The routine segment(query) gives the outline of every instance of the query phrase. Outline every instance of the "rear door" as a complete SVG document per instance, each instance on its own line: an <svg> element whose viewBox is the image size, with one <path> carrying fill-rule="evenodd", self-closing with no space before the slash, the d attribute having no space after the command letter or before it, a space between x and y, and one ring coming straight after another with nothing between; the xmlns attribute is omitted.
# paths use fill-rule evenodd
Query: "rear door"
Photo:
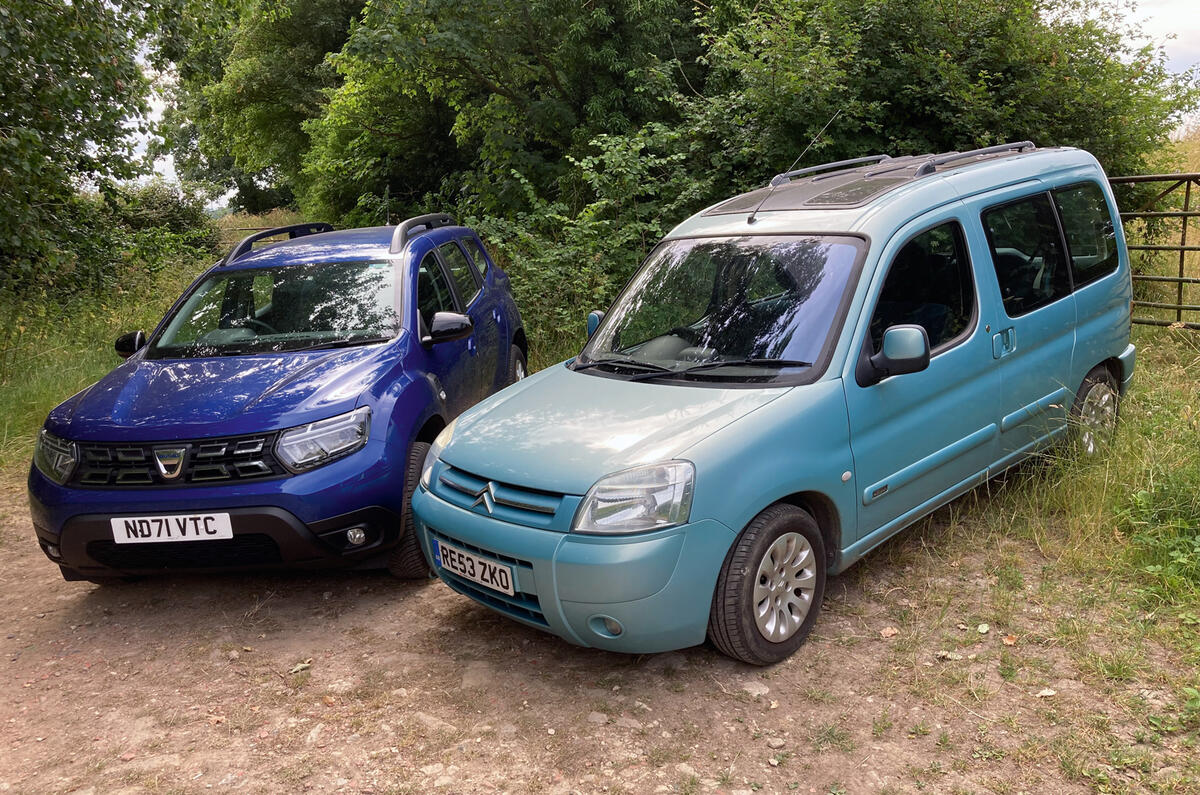
<svg viewBox="0 0 1200 795"><path fill-rule="evenodd" d="M1045 446L1064 433L1075 388L1069 383L1076 330L1076 307L1072 292L1071 276L1057 214L1048 192L1029 193L986 206L979 216L993 273L988 286L999 295L1000 310L992 336L992 357L1001 372L1001 394L999 468L1003 468L1028 453Z"/></svg>
<svg viewBox="0 0 1200 795"><path fill-rule="evenodd" d="M995 454L997 400L1000 382L991 354L989 303L980 302L964 229L956 207L931 214L901 230L884 248L865 312L868 319L858 330L860 350L858 371L844 376L859 504L858 539L876 535L880 540L934 507L981 482ZM924 326L932 344L929 367L922 372L893 376L875 384L865 383L862 361L878 350L885 329L904 323Z"/></svg>

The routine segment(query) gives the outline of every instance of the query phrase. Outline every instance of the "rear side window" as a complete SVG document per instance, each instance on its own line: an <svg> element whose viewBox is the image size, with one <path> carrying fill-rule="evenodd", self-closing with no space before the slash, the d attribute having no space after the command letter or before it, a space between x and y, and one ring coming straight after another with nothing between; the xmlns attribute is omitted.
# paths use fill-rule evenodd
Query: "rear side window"
<svg viewBox="0 0 1200 795"><path fill-rule="evenodd" d="M962 231L959 224L951 222L935 227L916 236L904 245L891 264L870 325L871 338L876 351L881 349L883 333L892 325L915 324L924 327L928 335L931 351L959 337L970 328L975 312L976 296Z"/></svg>
<svg viewBox="0 0 1200 795"><path fill-rule="evenodd" d="M474 239L463 240L465 247L470 254L479 273L486 279L490 268L490 263L480 243Z"/></svg>
<svg viewBox="0 0 1200 795"><path fill-rule="evenodd" d="M420 315L427 328L431 325L434 313L443 311L452 312L457 310L449 282L433 254L429 253L422 260L418 274L417 298Z"/></svg>
<svg viewBox="0 0 1200 795"><path fill-rule="evenodd" d="M479 290L479 284L474 267L468 260L456 243L452 242L442 245L439 249L461 296L465 304L469 304Z"/></svg>
<svg viewBox="0 0 1200 795"><path fill-rule="evenodd" d="M1027 198L986 211L982 216L1006 313L1010 317L1017 317L1058 300L1070 292L1070 279L1054 210L1046 193Z"/></svg>
<svg viewBox="0 0 1200 795"><path fill-rule="evenodd" d="M1076 287L1098 279L1116 270L1118 259L1113 220L1101 188L1093 182L1054 191L1053 195L1058 208L1067 242L1073 276Z"/></svg>

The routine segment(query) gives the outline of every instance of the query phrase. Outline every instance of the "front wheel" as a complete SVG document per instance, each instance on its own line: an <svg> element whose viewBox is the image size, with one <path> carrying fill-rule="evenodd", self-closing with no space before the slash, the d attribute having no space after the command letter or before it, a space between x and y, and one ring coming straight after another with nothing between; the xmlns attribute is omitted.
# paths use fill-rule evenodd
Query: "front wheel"
<svg viewBox="0 0 1200 795"><path fill-rule="evenodd" d="M755 665L767 665L779 662L792 654L803 642L814 624L822 603L826 579L824 542L817 524L807 512L795 506L780 503L765 509L749 523L727 555L716 585L708 627L709 638L720 651L733 658Z"/></svg>
<svg viewBox="0 0 1200 795"><path fill-rule="evenodd" d="M403 504L401 523L401 538L388 554L387 567L391 574L401 579L427 579L434 575L420 546L412 511L412 497L420 477L424 460L430 448L430 444L423 442L414 442L410 450L405 473Z"/></svg>
<svg viewBox="0 0 1200 795"><path fill-rule="evenodd" d="M1081 451L1088 456L1095 455L1111 438L1118 420L1120 399L1116 381L1107 367L1097 366L1084 379L1071 410L1071 418L1075 437Z"/></svg>

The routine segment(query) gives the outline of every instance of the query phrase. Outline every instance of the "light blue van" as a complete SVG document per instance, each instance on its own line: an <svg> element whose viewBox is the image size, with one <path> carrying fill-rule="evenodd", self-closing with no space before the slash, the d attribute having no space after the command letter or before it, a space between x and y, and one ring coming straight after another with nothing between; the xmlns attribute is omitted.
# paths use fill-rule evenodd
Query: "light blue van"
<svg viewBox="0 0 1200 795"><path fill-rule="evenodd" d="M1130 338L1131 275L1119 215L1102 169L1088 152L1021 142L961 153L892 158L875 156L781 174L766 187L715 205L681 223L655 249L606 314L589 317L590 340L578 357L540 372L479 404L442 432L429 452L413 504L424 549L449 587L525 624L555 633L573 644L646 654L710 641L731 657L759 665L780 661L799 647L817 617L827 577L843 570L908 525L1077 428L1080 446L1090 453L1116 421L1118 402L1133 375L1135 354Z"/></svg>

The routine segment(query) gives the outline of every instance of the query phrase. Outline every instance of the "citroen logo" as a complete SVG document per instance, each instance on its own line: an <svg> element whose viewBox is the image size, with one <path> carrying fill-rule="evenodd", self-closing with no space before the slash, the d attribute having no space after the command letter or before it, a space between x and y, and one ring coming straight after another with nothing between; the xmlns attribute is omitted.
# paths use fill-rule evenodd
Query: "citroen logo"
<svg viewBox="0 0 1200 795"><path fill-rule="evenodd" d="M475 493L476 499L471 507L474 508L482 504L489 514L493 514L494 512L496 494L495 493L495 482L489 482L486 486Z"/></svg>
<svg viewBox="0 0 1200 795"><path fill-rule="evenodd" d="M154 458L161 476L166 480L173 480L181 474L187 451L186 447L165 448L153 448Z"/></svg>

